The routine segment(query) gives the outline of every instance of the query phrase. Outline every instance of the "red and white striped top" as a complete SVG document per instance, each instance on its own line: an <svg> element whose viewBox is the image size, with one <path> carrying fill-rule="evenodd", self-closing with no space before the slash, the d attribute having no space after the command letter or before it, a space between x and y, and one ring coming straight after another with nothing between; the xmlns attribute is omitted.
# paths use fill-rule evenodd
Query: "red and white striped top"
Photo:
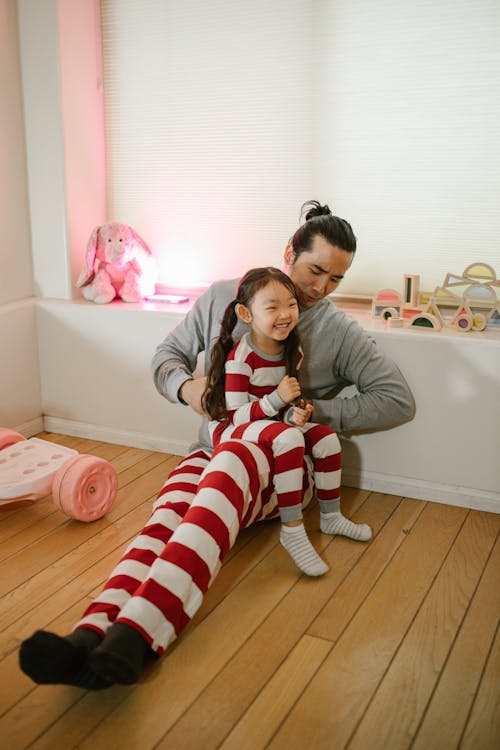
<svg viewBox="0 0 500 750"><path fill-rule="evenodd" d="M277 387L286 374L285 362L282 354L272 356L260 352L253 347L249 332L242 337L229 354L225 366L225 382L226 404L229 422L236 426L263 419L283 418L281 412L287 405L278 394ZM213 434L219 423L214 422L210 424L210 433ZM299 350L298 367L300 366L303 356Z"/></svg>

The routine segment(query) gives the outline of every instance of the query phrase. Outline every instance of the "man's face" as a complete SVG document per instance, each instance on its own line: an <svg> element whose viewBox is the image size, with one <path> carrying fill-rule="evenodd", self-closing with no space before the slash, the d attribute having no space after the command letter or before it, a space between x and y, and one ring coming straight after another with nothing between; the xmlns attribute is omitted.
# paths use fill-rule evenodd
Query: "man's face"
<svg viewBox="0 0 500 750"><path fill-rule="evenodd" d="M353 254L329 243L322 235L315 235L310 251L303 251L294 261L293 247L287 246L285 253L286 272L295 284L301 309L310 308L320 300L334 291L344 277L352 261Z"/></svg>

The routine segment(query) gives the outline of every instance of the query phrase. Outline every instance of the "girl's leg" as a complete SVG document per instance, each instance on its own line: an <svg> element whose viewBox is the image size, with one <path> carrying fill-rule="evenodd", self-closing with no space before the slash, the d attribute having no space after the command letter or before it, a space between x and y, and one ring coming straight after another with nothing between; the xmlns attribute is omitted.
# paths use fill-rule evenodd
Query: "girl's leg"
<svg viewBox="0 0 500 750"><path fill-rule="evenodd" d="M152 565L162 555L169 540L187 512L196 494L201 475L211 459L203 450L187 457L172 471L154 503L152 515L140 533L131 543L108 579L101 594L90 605L74 628L91 628L104 636L130 598L134 595L149 575Z"/></svg>
<svg viewBox="0 0 500 750"><path fill-rule="evenodd" d="M274 483L282 526L279 540L301 571L311 576L319 576L325 574L329 568L317 553L308 538L302 519L301 503L303 490L302 486L304 474L304 438L302 432L295 427L277 421L267 420L260 420L233 428L231 432L232 436L257 443L271 450L274 458Z"/></svg>
<svg viewBox="0 0 500 750"><path fill-rule="evenodd" d="M305 449L303 437L299 430L282 422L270 420L260 420L236 426L230 426L222 433L221 442L231 439L237 439L258 444L271 451L274 459L273 481L282 520L287 521L293 521L302 519L301 503L302 499L303 465Z"/></svg>
<svg viewBox="0 0 500 750"><path fill-rule="evenodd" d="M313 458L315 486L320 508L320 528L323 533L335 535L343 535L358 541L367 541L373 536L370 527L365 524L356 524L343 516L340 510L341 454L341 449L337 434L330 428L322 424L308 423L303 428L305 440L306 453Z"/></svg>

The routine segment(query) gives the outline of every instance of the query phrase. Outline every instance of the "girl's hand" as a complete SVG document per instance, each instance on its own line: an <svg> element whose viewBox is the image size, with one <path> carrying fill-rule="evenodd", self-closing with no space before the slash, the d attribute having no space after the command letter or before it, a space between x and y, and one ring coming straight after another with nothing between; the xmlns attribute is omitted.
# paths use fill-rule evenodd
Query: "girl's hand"
<svg viewBox="0 0 500 750"><path fill-rule="evenodd" d="M292 420L294 424L300 427L305 425L309 419L313 410L312 404L307 403L302 406L294 406L292 413Z"/></svg>
<svg viewBox="0 0 500 750"><path fill-rule="evenodd" d="M296 398L300 397L300 393L301 393L299 384L296 378L285 376L280 383L277 388L278 395L280 396L284 403L288 404L295 400Z"/></svg>

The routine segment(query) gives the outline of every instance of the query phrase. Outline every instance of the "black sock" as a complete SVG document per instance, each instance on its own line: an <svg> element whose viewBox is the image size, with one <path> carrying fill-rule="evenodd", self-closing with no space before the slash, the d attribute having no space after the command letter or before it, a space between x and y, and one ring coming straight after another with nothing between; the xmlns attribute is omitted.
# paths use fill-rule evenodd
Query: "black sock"
<svg viewBox="0 0 500 750"><path fill-rule="evenodd" d="M139 632L132 627L124 623L114 623L107 632L103 642L89 655L89 664L95 673L105 680L121 684L132 684L138 680L145 663L146 658L150 650L149 645Z"/></svg>
<svg viewBox="0 0 500 750"><path fill-rule="evenodd" d="M79 628L66 638L46 631L37 631L28 639L22 642L19 654L19 663L22 671L38 684L65 684L79 687L90 690L98 690L109 687L112 683L93 672L88 663L89 652L103 639L96 632L86 628Z"/></svg>

